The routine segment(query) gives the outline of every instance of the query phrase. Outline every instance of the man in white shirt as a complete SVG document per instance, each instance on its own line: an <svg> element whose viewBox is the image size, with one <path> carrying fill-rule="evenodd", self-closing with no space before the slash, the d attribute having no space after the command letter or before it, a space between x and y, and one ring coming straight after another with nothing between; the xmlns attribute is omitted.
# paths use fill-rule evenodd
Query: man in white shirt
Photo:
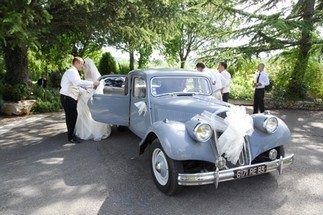
<svg viewBox="0 0 323 215"><path fill-rule="evenodd" d="M196 64L196 67L197 71L205 73L209 78L212 84L212 86L213 96L217 99L222 101L222 96L221 92L224 87L224 83L225 81L223 77L218 71L213 71L206 68L205 64L201 62L200 62Z"/></svg>
<svg viewBox="0 0 323 215"><path fill-rule="evenodd" d="M99 86L100 82L98 81L93 81L95 82L83 80L81 79L78 71L82 71L84 62L81 57L74 57L72 63L72 67L65 71L62 77L61 82L61 87L60 92L61 96L61 102L64 109L66 121L68 137L68 141L74 143L80 143L80 140L75 136L74 131L77 118L77 101L80 93L87 91L80 87L90 87Z"/></svg>
<svg viewBox="0 0 323 215"><path fill-rule="evenodd" d="M269 85L269 79L267 74L264 70L265 65L262 63L260 63L257 68L257 73L255 79L256 80L254 84L255 91L254 96L254 103L253 114L258 113L258 108L259 108L261 113L265 112L264 111L264 95L265 87Z"/></svg>
<svg viewBox="0 0 323 215"><path fill-rule="evenodd" d="M227 68L227 63L223 62L220 62L218 66L218 70L220 73L224 78L224 87L222 91L222 99L223 101L228 102L230 90L231 74L226 70Z"/></svg>

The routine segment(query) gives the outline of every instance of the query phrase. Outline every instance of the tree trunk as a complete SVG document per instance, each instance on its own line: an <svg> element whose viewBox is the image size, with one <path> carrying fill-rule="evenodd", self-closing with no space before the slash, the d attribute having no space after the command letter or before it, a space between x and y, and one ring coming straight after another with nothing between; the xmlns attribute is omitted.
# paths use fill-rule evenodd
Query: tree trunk
<svg viewBox="0 0 323 215"><path fill-rule="evenodd" d="M130 71L134 70L134 51L131 50L129 53L130 55L130 61L129 65Z"/></svg>
<svg viewBox="0 0 323 215"><path fill-rule="evenodd" d="M140 69L144 67L144 53L143 53L139 51L139 54L138 67Z"/></svg>
<svg viewBox="0 0 323 215"><path fill-rule="evenodd" d="M185 61L187 60L183 59L182 59L180 63L180 68L184 68L185 66Z"/></svg>
<svg viewBox="0 0 323 215"><path fill-rule="evenodd" d="M300 43L297 60L294 67L292 74L292 78L290 82L290 84L296 83L297 85L301 85L303 82L304 77L307 69L309 57L309 53L312 46L311 39L311 35L314 29L314 23L313 18L315 6L315 0L306 0L308 1L303 1L303 4L301 8L304 8L301 13L302 13L303 23L304 21Z"/></svg>
<svg viewBox="0 0 323 215"><path fill-rule="evenodd" d="M8 47L3 47L4 53L4 58L6 66L6 68L5 81L10 84L31 84L28 82L30 82L28 74L28 50L27 46L23 47L16 46L12 48Z"/></svg>

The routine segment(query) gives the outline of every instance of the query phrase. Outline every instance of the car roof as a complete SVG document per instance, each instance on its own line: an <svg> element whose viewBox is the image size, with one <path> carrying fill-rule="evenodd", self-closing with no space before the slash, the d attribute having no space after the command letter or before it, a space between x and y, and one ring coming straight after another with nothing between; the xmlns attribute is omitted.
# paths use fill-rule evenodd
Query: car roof
<svg viewBox="0 0 323 215"><path fill-rule="evenodd" d="M148 68L146 69L134 70L128 73L131 75L141 75L146 76L149 78L157 76L174 76L178 75L201 76L205 76L205 74L201 72L196 71L187 69L169 68Z"/></svg>

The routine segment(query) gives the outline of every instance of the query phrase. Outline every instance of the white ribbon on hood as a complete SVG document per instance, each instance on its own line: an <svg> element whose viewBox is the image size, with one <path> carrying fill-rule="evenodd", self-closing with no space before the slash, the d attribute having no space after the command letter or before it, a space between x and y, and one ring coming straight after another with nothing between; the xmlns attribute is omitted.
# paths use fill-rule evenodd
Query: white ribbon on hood
<svg viewBox="0 0 323 215"><path fill-rule="evenodd" d="M242 151L245 136L248 135L250 136L254 131L253 124L253 120L251 116L246 113L246 109L244 107L234 106L227 112L227 117L223 120L228 126L227 128L219 138L219 144L218 149L220 154L224 154L228 161L234 164L236 164Z"/></svg>
<svg viewBox="0 0 323 215"><path fill-rule="evenodd" d="M244 136L252 134L254 130L253 125L253 120L251 116L246 113L246 108L239 106L232 106L226 113L227 117L224 119L216 115L218 113L212 113L205 111L201 114L204 118L208 118L212 122L210 124L214 130L223 131L222 135L217 139L215 134L215 140L219 154L220 155L224 154L228 161L234 164L236 164L239 158L243 148L244 142Z"/></svg>

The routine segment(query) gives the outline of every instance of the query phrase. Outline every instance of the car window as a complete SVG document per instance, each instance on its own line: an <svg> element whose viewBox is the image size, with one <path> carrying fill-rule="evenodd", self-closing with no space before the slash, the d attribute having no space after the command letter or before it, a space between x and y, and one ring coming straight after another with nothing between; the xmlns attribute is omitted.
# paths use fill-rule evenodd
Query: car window
<svg viewBox="0 0 323 215"><path fill-rule="evenodd" d="M104 79L103 78L104 83L104 87L103 92L104 94L115 95L126 95L127 93L127 87L126 89L127 83L127 78L125 77L121 77L115 76L117 77L108 77Z"/></svg>
<svg viewBox="0 0 323 215"><path fill-rule="evenodd" d="M133 96L139 98L145 98L146 96L146 83L144 79L140 77L135 77L133 83L133 88L134 86L133 92Z"/></svg>
<svg viewBox="0 0 323 215"><path fill-rule="evenodd" d="M210 88L209 81L204 77L156 77L152 79L151 84L151 91L152 95L156 96L164 94L175 93L190 93L203 94L207 95L211 94L211 90Z"/></svg>

